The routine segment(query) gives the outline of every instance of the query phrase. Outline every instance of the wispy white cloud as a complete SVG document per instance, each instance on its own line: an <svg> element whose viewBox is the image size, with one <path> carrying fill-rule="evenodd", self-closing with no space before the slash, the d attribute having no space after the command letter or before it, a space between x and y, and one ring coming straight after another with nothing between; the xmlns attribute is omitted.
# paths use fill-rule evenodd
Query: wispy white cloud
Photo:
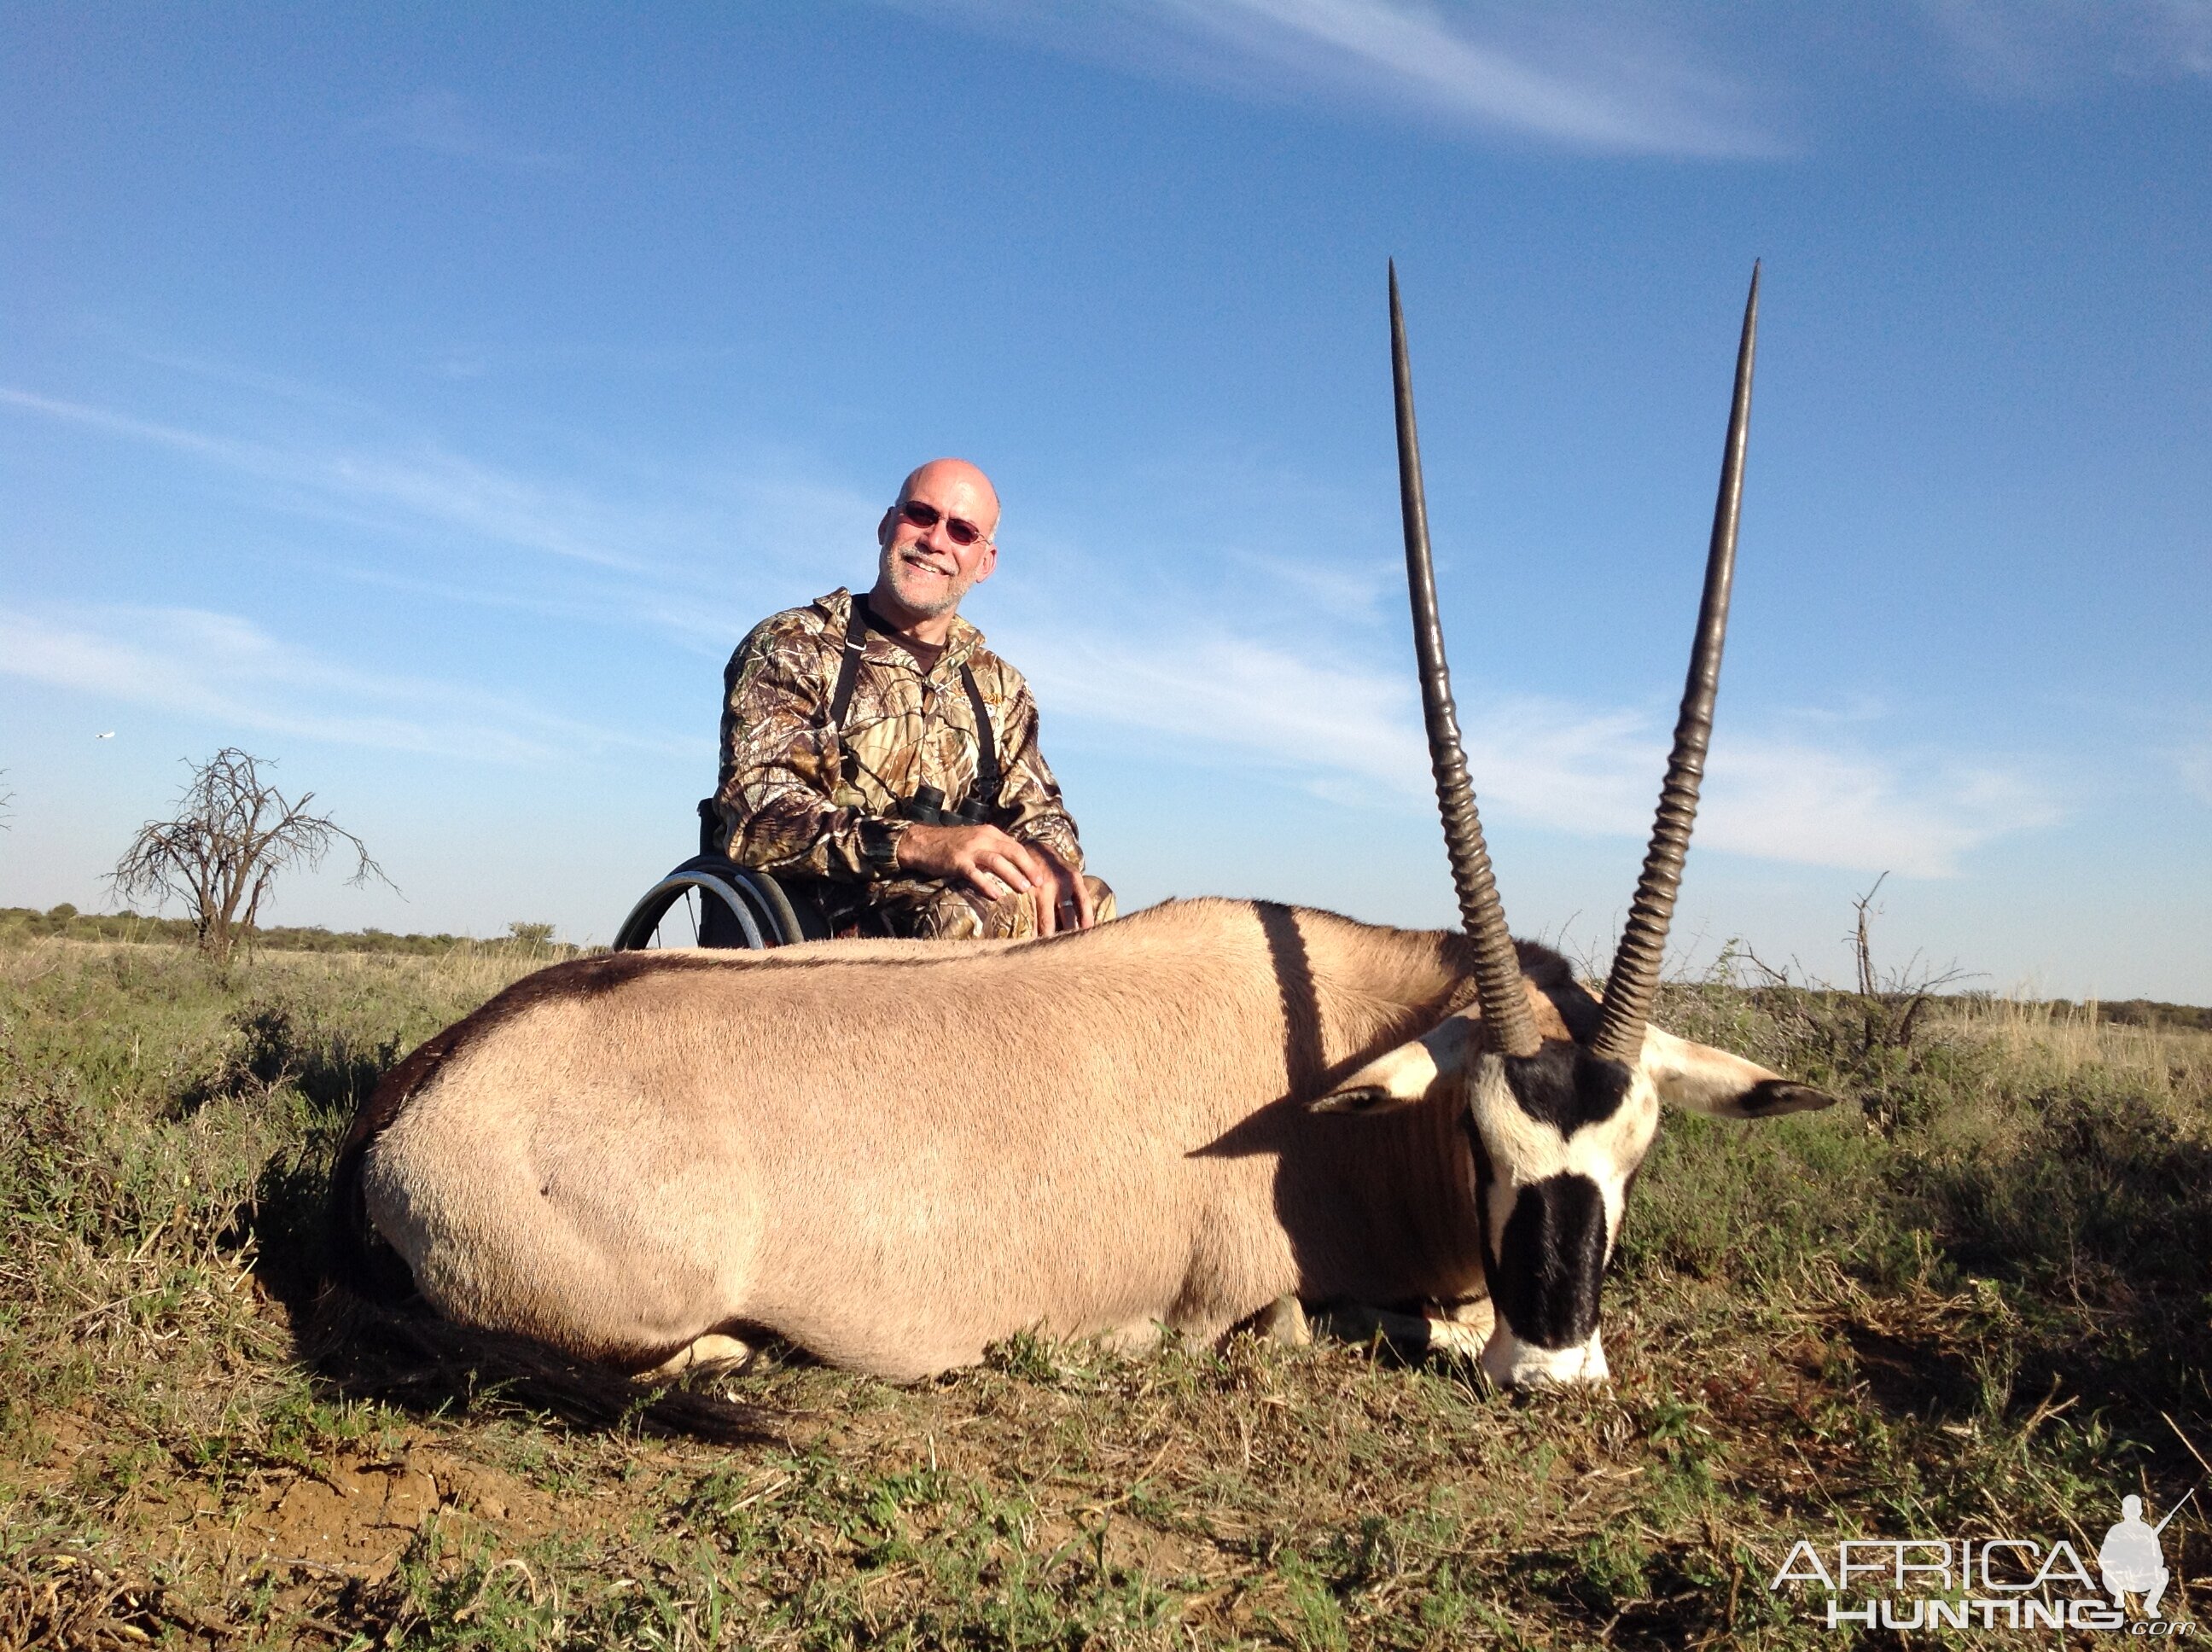
<svg viewBox="0 0 2212 1652"><path fill-rule="evenodd" d="M1698 832L1702 844L1775 860L1923 878L1957 876L1967 854L1997 838L2054 823L2064 812L2059 799L2024 775L1991 764L1923 752L1887 755L1814 747L1760 737L1717 738L1705 806ZM1644 774L1656 804L1657 762Z"/></svg>
<svg viewBox="0 0 2212 1652"><path fill-rule="evenodd" d="M295 439L259 440L193 428L3 386L0 407L182 454L260 483L254 502L275 510L343 519L370 528L427 530L434 535L441 568L458 553L494 547L544 555L620 580L614 611L651 617L684 635L705 623L725 627L724 603L747 604L751 588L779 589L793 576L850 578L855 555L872 556L872 529L883 501L829 479L792 455L756 455L710 467L711 474L636 477L634 493L653 495L648 503L568 481L551 481L455 453L425 438L387 445L350 444L304 429Z"/></svg>
<svg viewBox="0 0 2212 1652"><path fill-rule="evenodd" d="M1006 645L1056 714L1178 738L1194 750L1213 750L1249 762L1357 778L1401 793L1421 781L1426 760L1419 732L1407 720L1407 685L1345 665L1328 664L1230 632L1115 644L1091 633L1056 634L1045 627L1008 631Z"/></svg>
<svg viewBox="0 0 2212 1652"><path fill-rule="evenodd" d="M127 338L117 341L121 354L136 361L240 392L254 400L284 404L319 417L356 418L374 414L374 407L356 398L335 392L326 385L202 352L149 345Z"/></svg>
<svg viewBox="0 0 2212 1652"><path fill-rule="evenodd" d="M452 89L433 88L373 113L358 123L359 129L392 143L441 155L519 170L563 169L574 166L573 157L540 148L498 131L467 99Z"/></svg>
<svg viewBox="0 0 2212 1652"><path fill-rule="evenodd" d="M2192 796L2212 805L2212 735L2191 744L2185 744L2174 753L2174 764L2185 787Z"/></svg>
<svg viewBox="0 0 2212 1652"><path fill-rule="evenodd" d="M688 645L726 649L769 603L865 574L884 498L830 479L802 456L768 452L696 463L690 471L629 476L627 492L567 478L550 480L456 453L424 437L360 443L325 434L326 421L286 419L295 433L272 439L240 437L0 385L0 409L172 452L254 483L250 502L269 509L416 540L422 546L423 584L452 598L550 612L584 605L601 618L655 629ZM457 560L476 560L495 580L493 550L521 550L572 565L562 591L549 592L540 574L507 570L507 586L469 587L452 576ZM254 394L279 394L246 372L224 375ZM288 382L279 398L295 405L313 399ZM327 410L374 411L327 398ZM404 580L404 570L386 565L376 577Z"/></svg>
<svg viewBox="0 0 2212 1652"><path fill-rule="evenodd" d="M2045 96L2114 76L2164 81L2212 76L2212 6L2203 0L1917 0L1918 9L1951 55L1954 69L1975 88L1987 94Z"/></svg>
<svg viewBox="0 0 2212 1652"><path fill-rule="evenodd" d="M1288 554L1272 554L1244 549L1231 549L1224 559L1259 576L1259 584L1289 594L1292 601L1317 609L1340 622L1347 617L1370 618L1386 601L1402 606L1402 563L1389 556L1357 556L1340 553L1333 556L1308 558Z"/></svg>
<svg viewBox="0 0 2212 1652"><path fill-rule="evenodd" d="M2173 71L2197 77L2212 76L2212 8L2200 0L2144 0L2145 30L2150 60Z"/></svg>
<svg viewBox="0 0 2212 1652"><path fill-rule="evenodd" d="M1655 8L1618 0L882 0L900 9L1136 70L1262 99L1324 99L1390 121L1410 118L1582 151L1696 157L1762 157L1794 152L1831 100L1842 118L1861 112L1869 87L1893 97L1902 81L1937 97L2053 98L2118 80L2171 81L2212 76L2212 6L2204 0L1878 0L1852 8L1782 0L1758 8Z"/></svg>
<svg viewBox="0 0 2212 1652"><path fill-rule="evenodd" d="M161 424L119 412L57 399L14 387L0 386L0 404L22 411L194 454L227 464L244 465L251 464L255 451L250 444Z"/></svg>
<svg viewBox="0 0 2212 1652"><path fill-rule="evenodd" d="M1271 769L1319 787L1337 799L1361 796L1392 808L1426 807L1432 794L1414 687L1408 674L1383 675L1224 633L1182 637L1145 647L1036 631L1009 642L1056 714L1170 738L1189 757ZM2056 819L2055 801L2021 777L1992 764L1964 762L1919 751L1889 755L1777 735L1734 735L1724 727L1716 737L1698 833L1700 844L1772 860L1929 878L1955 875L1966 854L1997 837ZM1462 689L1460 712L1468 762L1486 813L1578 834L1641 838L1649 833L1671 725L1644 708L1594 708L1528 696L1485 702Z"/></svg>
<svg viewBox="0 0 2212 1652"><path fill-rule="evenodd" d="M0 673L240 729L284 733L345 744L515 764L538 764L586 750L620 748L688 756L690 743L591 726L464 683L367 672L279 638L238 616L194 609L107 606L65 610L0 610Z"/></svg>
<svg viewBox="0 0 2212 1652"><path fill-rule="evenodd" d="M254 477L277 489L266 503L297 506L304 495L392 508L507 545L611 568L635 571L641 566L639 557L618 547L619 538L593 531L593 501L583 495L522 478L425 445L406 453L299 443L267 442L191 429L8 386L0 386L0 404L22 412L183 452Z"/></svg>
<svg viewBox="0 0 2212 1652"><path fill-rule="evenodd" d="M170 450L264 481L275 502L399 513L431 526L438 554L415 571L386 565L356 575L410 585L428 597L651 628L686 648L726 651L760 613L838 582L863 578L880 501L788 454L719 466L710 501L630 509L575 485L547 483L418 443L403 451L242 440L4 388L0 404ZM1209 586L1167 599L1120 564L1042 531L1026 549L1028 593L995 601L994 641L1028 671L1054 718L1078 718L1112 739L1176 744L1194 758L1262 773L1334 796L1410 810L1429 807L1430 780L1411 675L1373 669L1361 648L1394 568L1272 544L1197 559L1236 572L1235 621L1171 633L1160 615L1209 611ZM6 670L93 692L357 744L542 761L554 750L624 742L451 683L411 683L356 671L228 616L173 609L8 618ZM1742 735L1724 720L1711 764L1699 841L1765 859L1929 877L1948 876L1980 844L2054 817L2051 798L1998 766L1880 747L1880 708L1860 705L1832 717L1800 716ZM1571 833L1641 837L1649 830L1668 723L1647 707L1593 707L1524 696L1488 701L1462 685L1461 714L1471 764L1487 812ZM574 579L470 585L452 576L450 548L478 541L522 546L575 566Z"/></svg>
<svg viewBox="0 0 2212 1652"><path fill-rule="evenodd" d="M1264 94L1323 94L1355 100L1394 118L1410 114L1586 150L1720 156L1771 154L1778 142L1752 112L1755 98L1744 82L1692 64L1685 47L1655 27L1648 15L1616 5L1570 15L1508 6L1447 7L1421 0L1091 0L1079 5L1031 0L893 0L908 9L970 23L1082 55L1119 60L1143 70Z"/></svg>

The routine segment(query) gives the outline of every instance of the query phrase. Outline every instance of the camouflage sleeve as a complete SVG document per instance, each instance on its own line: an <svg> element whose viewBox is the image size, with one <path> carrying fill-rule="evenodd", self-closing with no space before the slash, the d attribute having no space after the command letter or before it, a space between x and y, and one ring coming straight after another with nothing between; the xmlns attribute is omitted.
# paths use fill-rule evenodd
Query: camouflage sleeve
<svg viewBox="0 0 2212 1652"><path fill-rule="evenodd" d="M1049 849L1073 870L1081 871L1085 864L1075 824L1064 804L1060 788L1038 745L1038 709L1025 682L1020 682L1003 709L1001 733L1003 742L1000 824L1012 836Z"/></svg>
<svg viewBox="0 0 2212 1652"><path fill-rule="evenodd" d="M739 864L764 870L855 881L873 876L863 857L860 832L863 811L832 802L838 779L835 744L821 724L831 686L819 641L800 628L781 626L773 619L758 626L732 657L725 672L726 693L720 733L720 775L715 801L727 835L727 853Z"/></svg>

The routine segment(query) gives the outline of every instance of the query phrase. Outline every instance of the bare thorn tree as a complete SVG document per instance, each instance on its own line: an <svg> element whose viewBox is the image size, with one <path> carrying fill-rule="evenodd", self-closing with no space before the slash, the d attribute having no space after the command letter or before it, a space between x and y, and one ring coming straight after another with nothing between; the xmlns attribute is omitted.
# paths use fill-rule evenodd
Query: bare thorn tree
<svg viewBox="0 0 2212 1652"><path fill-rule="evenodd" d="M1853 900L1856 922L1851 944L1857 978L1857 995L1864 1019L1863 1051L1883 1048L1910 1050L1921 1015L1933 997L1971 976L1957 966L1939 973L1925 963L1917 950L1901 969L1878 972L1872 956L1871 919L1883 911L1874 902L1888 873L1886 870L1866 892Z"/></svg>
<svg viewBox="0 0 2212 1652"><path fill-rule="evenodd" d="M253 930L260 904L278 875L296 867L314 868L341 842L354 853L357 864L347 884L360 888L373 879L397 890L357 837L327 817L309 813L313 793L289 801L259 770L275 763L228 747L203 765L186 762L191 776L173 819L143 824L108 879L118 896L153 899L159 908L177 899L189 908L201 951L217 963L227 961L234 945Z"/></svg>
<svg viewBox="0 0 2212 1652"><path fill-rule="evenodd" d="M1868 890L1854 901L1856 920L1853 945L1859 993L1863 999L1872 999L1877 995L1879 985L1871 955L1870 920L1875 897L1889 874L1886 870Z"/></svg>

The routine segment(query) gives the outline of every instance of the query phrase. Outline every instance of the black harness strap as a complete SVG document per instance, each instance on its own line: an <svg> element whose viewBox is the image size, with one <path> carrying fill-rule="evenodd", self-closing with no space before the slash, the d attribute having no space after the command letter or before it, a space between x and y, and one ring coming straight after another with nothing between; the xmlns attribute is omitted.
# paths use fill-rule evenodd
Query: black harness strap
<svg viewBox="0 0 2212 1652"><path fill-rule="evenodd" d="M994 811L999 809L1002 780L996 750L996 741L986 702L970 667L963 662L959 673L975 720L978 752L978 768L973 794Z"/></svg>
<svg viewBox="0 0 2212 1652"><path fill-rule="evenodd" d="M865 653L866 631L872 617L865 597L855 595L852 600L847 633L837 675L829 708L827 727L840 738L842 759L842 726L853 697L859 665Z"/></svg>
<svg viewBox="0 0 2212 1652"><path fill-rule="evenodd" d="M854 695L859 668L865 654L866 634L871 626L882 629L862 595L855 595L852 600L848 628L828 711L826 728L838 740L841 779L848 786L854 784L854 759L843 738L843 725ZM1002 782L995 737L986 702L971 670L964 662L959 670L962 683L975 718L979 765L973 793L993 810L998 809Z"/></svg>

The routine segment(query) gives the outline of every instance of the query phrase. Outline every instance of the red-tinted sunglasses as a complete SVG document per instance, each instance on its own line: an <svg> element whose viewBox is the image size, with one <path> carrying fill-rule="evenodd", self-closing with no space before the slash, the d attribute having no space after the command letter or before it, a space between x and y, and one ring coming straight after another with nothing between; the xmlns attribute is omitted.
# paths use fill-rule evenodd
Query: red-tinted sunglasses
<svg viewBox="0 0 2212 1652"><path fill-rule="evenodd" d="M908 500L897 504L896 510L905 521L924 531L931 530L942 520L949 538L957 545L964 547L988 541L987 537L977 525L963 519L947 516L935 507L917 500Z"/></svg>

